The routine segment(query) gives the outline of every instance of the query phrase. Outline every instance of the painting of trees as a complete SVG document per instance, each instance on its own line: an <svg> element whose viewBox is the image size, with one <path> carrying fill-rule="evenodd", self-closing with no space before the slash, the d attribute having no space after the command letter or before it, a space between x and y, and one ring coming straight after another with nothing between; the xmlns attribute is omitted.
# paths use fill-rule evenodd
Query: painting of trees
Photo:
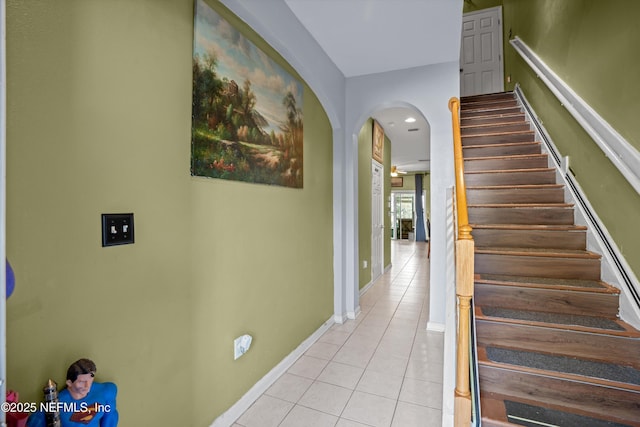
<svg viewBox="0 0 640 427"><path fill-rule="evenodd" d="M191 174L197 176L235 180L299 188L303 187L303 140L302 85L208 6L203 0L197 0L194 24L194 36L192 106L192 141Z"/></svg>

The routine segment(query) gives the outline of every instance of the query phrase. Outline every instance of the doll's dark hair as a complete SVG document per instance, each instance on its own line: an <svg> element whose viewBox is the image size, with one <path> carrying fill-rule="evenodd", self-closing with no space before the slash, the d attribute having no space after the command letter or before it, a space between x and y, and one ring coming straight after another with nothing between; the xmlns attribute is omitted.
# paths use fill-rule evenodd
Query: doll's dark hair
<svg viewBox="0 0 640 427"><path fill-rule="evenodd" d="M96 370L96 366L94 362L88 359L82 359L78 360L68 367L66 379L74 383L79 375L87 374L91 374L92 378L95 374Z"/></svg>

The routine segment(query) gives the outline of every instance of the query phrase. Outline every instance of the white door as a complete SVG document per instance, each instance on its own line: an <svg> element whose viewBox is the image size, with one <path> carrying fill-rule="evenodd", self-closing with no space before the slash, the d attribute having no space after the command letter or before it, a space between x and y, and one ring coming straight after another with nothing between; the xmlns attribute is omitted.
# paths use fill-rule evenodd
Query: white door
<svg viewBox="0 0 640 427"><path fill-rule="evenodd" d="M460 86L461 96L467 96L499 92L504 92L502 48L502 26L501 22L502 10L501 6L463 14L460 68Z"/></svg>
<svg viewBox="0 0 640 427"><path fill-rule="evenodd" d="M384 243L384 227L383 204L382 184L383 182L383 166L377 162L373 161L372 164L372 238L371 261L371 271L372 281L376 280L382 273L383 269Z"/></svg>

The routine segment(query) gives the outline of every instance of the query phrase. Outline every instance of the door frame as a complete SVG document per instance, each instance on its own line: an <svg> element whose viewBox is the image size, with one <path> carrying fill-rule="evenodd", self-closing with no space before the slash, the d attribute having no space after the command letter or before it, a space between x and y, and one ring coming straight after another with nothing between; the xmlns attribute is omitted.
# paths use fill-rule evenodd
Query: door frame
<svg viewBox="0 0 640 427"><path fill-rule="evenodd" d="M372 172L371 189L372 198L371 221L372 232L371 237L371 278L372 282L382 275L384 271L384 244L385 240L384 227L384 165L375 160L372 160L371 167ZM375 191L373 175L376 169L380 170L379 188L380 200L378 206L374 206L375 199L374 195ZM379 260L378 260L380 267L379 271L374 272L374 254L376 254L375 246L376 238L376 233L380 239L379 250ZM381 226L376 227L374 220L376 213L378 210Z"/></svg>

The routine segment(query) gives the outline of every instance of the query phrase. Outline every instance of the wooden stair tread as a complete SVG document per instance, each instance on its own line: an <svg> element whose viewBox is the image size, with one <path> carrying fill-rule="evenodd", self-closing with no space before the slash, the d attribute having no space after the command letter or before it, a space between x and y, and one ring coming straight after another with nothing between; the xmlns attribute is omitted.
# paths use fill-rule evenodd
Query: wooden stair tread
<svg viewBox="0 0 640 427"><path fill-rule="evenodd" d="M543 277L501 275L500 274L475 274L475 283L482 283L507 286L526 287L534 287L548 289L579 290L600 293L619 294L620 290L600 280L574 279L547 278Z"/></svg>
<svg viewBox="0 0 640 427"><path fill-rule="evenodd" d="M542 142L536 141L531 141L529 142L509 142L490 144L467 145L462 147L463 151L468 150L488 148L507 147L516 147L521 146L536 145L540 146Z"/></svg>
<svg viewBox="0 0 640 427"><path fill-rule="evenodd" d="M528 248L506 247L475 247L475 253L519 256L529 256L552 257L575 258L596 259L600 259L602 255L589 251L549 248Z"/></svg>
<svg viewBox="0 0 640 427"><path fill-rule="evenodd" d="M484 364L479 367L480 383L485 385L481 387L481 397L488 392L493 392L492 396L502 398L505 402L514 400L532 405L537 407L555 409L563 413L575 414L582 418L578 423L542 424L540 425L583 427L613 427L640 426L637 416L639 395L637 391L598 383L594 381L584 381L580 378L572 379L546 375L542 372ZM594 424L598 420L610 421L616 423ZM524 425L532 426L541 424L529 423Z"/></svg>
<svg viewBox="0 0 640 427"><path fill-rule="evenodd" d="M461 138L465 139L466 138L477 138L482 137L499 136L518 135L525 134L534 136L535 132L531 130L520 130L518 131L509 131L495 132L491 132L479 134L465 135L461 135Z"/></svg>
<svg viewBox="0 0 640 427"><path fill-rule="evenodd" d="M492 173L500 174L498 173L527 172L545 172L554 171L554 168L523 168L519 169L504 169L490 170L470 171L466 171L463 173L468 174Z"/></svg>
<svg viewBox="0 0 640 427"><path fill-rule="evenodd" d="M640 371L640 339L636 337L623 336L611 334L604 330L599 333L576 331L555 328L508 323L489 320L478 320L477 325L477 340L481 345L541 353L554 356L578 357L584 360L608 363L630 367Z"/></svg>
<svg viewBox="0 0 640 427"><path fill-rule="evenodd" d="M504 417L522 425L522 423L528 423L529 425L552 426L557 426L564 425L568 426L611 427L632 427L632 425L627 423L623 424L615 420L608 419L608 413L601 413L596 419L592 416L588 416L564 409L558 410L547 407L520 402L516 399L506 396L502 398L502 403L505 413ZM486 426L491 427L492 421L487 419ZM496 427L501 427L502 425L496 423Z"/></svg>
<svg viewBox="0 0 640 427"><path fill-rule="evenodd" d="M461 116L470 113L493 111L517 109L520 110L520 108L516 103L512 103L512 105L495 105L487 104L483 105L478 103L472 107L474 108L461 108L460 113Z"/></svg>
<svg viewBox="0 0 640 427"><path fill-rule="evenodd" d="M491 307L475 306L475 315L476 319L493 321L514 324L535 326L600 334L605 333L609 335L614 335L628 337L640 337L640 332L625 322L618 319L607 319L605 323L601 318L589 316L573 315L567 315L560 313L553 313L519 310L513 310Z"/></svg>
<svg viewBox="0 0 640 427"><path fill-rule="evenodd" d="M640 371L630 367L607 363L597 362L581 359L579 354L572 357L552 355L531 351L508 349L478 344L478 363L482 365L489 365L546 376L576 381L588 382L608 387L633 391L640 393Z"/></svg>
<svg viewBox="0 0 640 427"><path fill-rule="evenodd" d="M503 396L495 396L494 393L486 393L480 400L481 406L482 425L485 426L487 425L491 427L507 427L515 425L509 422Z"/></svg>
<svg viewBox="0 0 640 427"><path fill-rule="evenodd" d="M493 190L526 189L551 189L564 188L564 184L516 184L506 185L484 185L466 186L467 190Z"/></svg>
<svg viewBox="0 0 640 427"><path fill-rule="evenodd" d="M522 399L490 392L484 392L481 401L481 414L483 427L509 427L527 425L531 426L535 425L544 426L559 426L566 420L567 416L575 418L570 420L572 426L594 426L594 423L601 421L597 427L632 427L631 425L616 423L615 425L610 423L611 420L604 420L596 419L572 412L567 412L566 408L559 410L537 405L530 405L529 401L523 402Z"/></svg>
<svg viewBox="0 0 640 427"><path fill-rule="evenodd" d="M471 208L481 207L486 208L488 207L493 208L570 208L575 205L571 203L513 203L511 204L469 204L468 207Z"/></svg>
<svg viewBox="0 0 640 427"><path fill-rule="evenodd" d="M487 94L461 96L461 102L474 102L475 100L500 99L515 99L514 91L506 91L502 92L498 92Z"/></svg>
<svg viewBox="0 0 640 427"><path fill-rule="evenodd" d="M488 128L506 126L520 125L524 124L528 124L524 119L517 121L494 122L490 123L486 123L468 124L460 126L461 132L465 130L473 130L481 128Z"/></svg>
<svg viewBox="0 0 640 427"><path fill-rule="evenodd" d="M524 118L524 114L522 111L520 111L516 112L498 113L494 115L475 116L467 117L461 117L461 120L471 120L480 119L499 118L497 119L504 118L513 118L520 117Z"/></svg>
<svg viewBox="0 0 640 427"><path fill-rule="evenodd" d="M509 98L497 98L478 100L479 101L471 100L466 100L461 106L461 111L472 109L476 107L486 107L505 106L510 107L517 106L517 101L514 96Z"/></svg>
<svg viewBox="0 0 640 427"><path fill-rule="evenodd" d="M583 231L588 230L586 226L570 224L566 225L525 224L469 224L474 229L492 229L515 230L534 230L538 231L542 230L557 231Z"/></svg>
<svg viewBox="0 0 640 427"><path fill-rule="evenodd" d="M546 158L549 156L546 154L517 154L513 155L490 156L482 157L476 157L464 159L465 162L471 162L481 160L509 160L524 159L537 158L535 159L542 158Z"/></svg>

